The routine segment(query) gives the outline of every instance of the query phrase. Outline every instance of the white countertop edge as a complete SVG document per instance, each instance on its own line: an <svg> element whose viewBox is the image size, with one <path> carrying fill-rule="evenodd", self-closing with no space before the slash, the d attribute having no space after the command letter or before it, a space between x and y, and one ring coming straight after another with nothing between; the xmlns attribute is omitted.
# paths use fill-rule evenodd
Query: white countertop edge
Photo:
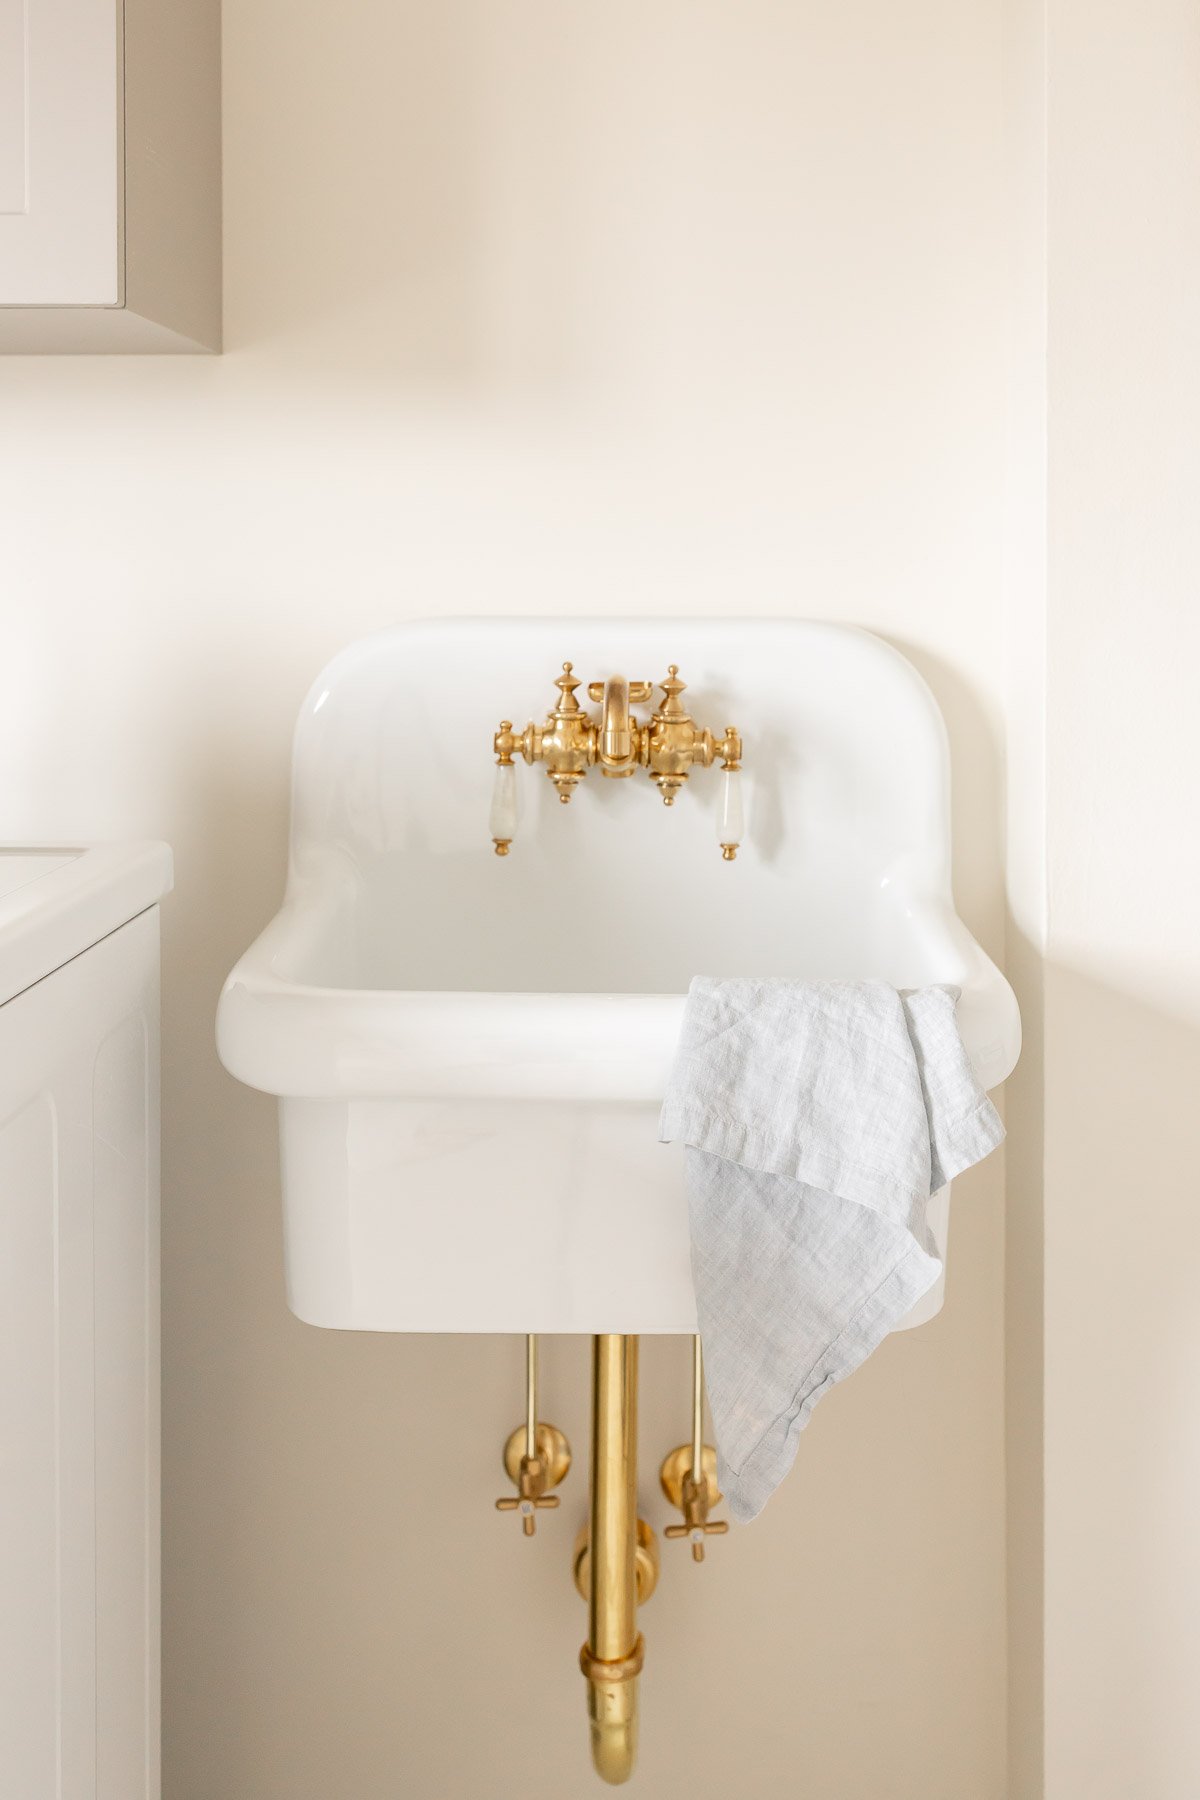
<svg viewBox="0 0 1200 1800"><path fill-rule="evenodd" d="M0 896L0 1004L6 1003L163 898L174 884L171 848L158 840L115 844L23 844L0 847L0 855L56 856L68 860Z"/></svg>

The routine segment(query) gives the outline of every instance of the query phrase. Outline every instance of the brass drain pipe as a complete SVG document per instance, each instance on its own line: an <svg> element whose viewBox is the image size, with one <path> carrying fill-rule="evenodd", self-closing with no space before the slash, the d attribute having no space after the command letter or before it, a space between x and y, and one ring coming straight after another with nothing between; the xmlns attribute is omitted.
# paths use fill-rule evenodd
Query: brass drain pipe
<svg viewBox="0 0 1200 1800"><path fill-rule="evenodd" d="M638 1345L637 1336L597 1335L593 1340L592 1423L588 1591L588 1638L579 1657L588 1685L588 1705L593 1763L602 1780L614 1785L630 1779L637 1751L638 1676L643 1662L643 1641L637 1629L635 1560L637 1523L636 1472Z"/></svg>

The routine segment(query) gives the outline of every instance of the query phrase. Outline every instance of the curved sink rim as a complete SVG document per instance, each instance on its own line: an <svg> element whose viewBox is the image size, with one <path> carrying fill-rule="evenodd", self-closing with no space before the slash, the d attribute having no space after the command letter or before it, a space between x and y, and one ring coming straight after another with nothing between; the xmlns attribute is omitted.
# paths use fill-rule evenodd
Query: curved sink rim
<svg viewBox="0 0 1200 1800"><path fill-rule="evenodd" d="M226 1069L245 1084L282 1098L498 1098L661 1101L678 1037L686 996L678 992L369 989L318 985L278 973L295 938L310 936L325 907L312 891L293 895L239 961L224 986L218 1009L216 1047ZM959 988L959 1026L981 1084L990 1090L1003 1082L1016 1064L1022 1042L1019 1012L1013 990L946 900L935 896L905 901L905 913L932 966L945 966L944 984Z"/></svg>

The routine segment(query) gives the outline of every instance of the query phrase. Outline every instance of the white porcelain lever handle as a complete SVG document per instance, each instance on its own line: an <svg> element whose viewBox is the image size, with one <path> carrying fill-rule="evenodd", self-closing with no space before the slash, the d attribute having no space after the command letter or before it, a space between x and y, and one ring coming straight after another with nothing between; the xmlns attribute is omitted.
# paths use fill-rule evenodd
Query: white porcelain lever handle
<svg viewBox="0 0 1200 1800"><path fill-rule="evenodd" d="M744 836L744 818L741 788L741 769L728 767L721 775L721 787L717 810L717 835L724 860L733 861Z"/></svg>
<svg viewBox="0 0 1200 1800"><path fill-rule="evenodd" d="M498 762L495 767L493 792L489 818L489 828L497 855L507 855L515 838L517 825L517 806L516 765L511 762Z"/></svg>

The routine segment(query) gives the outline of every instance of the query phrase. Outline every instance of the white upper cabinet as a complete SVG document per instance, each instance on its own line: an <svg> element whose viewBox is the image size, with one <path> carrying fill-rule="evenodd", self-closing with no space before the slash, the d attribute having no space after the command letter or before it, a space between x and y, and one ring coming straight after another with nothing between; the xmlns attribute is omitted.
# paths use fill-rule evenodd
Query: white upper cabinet
<svg viewBox="0 0 1200 1800"><path fill-rule="evenodd" d="M0 0L0 351L204 351L220 347L220 0Z"/></svg>

